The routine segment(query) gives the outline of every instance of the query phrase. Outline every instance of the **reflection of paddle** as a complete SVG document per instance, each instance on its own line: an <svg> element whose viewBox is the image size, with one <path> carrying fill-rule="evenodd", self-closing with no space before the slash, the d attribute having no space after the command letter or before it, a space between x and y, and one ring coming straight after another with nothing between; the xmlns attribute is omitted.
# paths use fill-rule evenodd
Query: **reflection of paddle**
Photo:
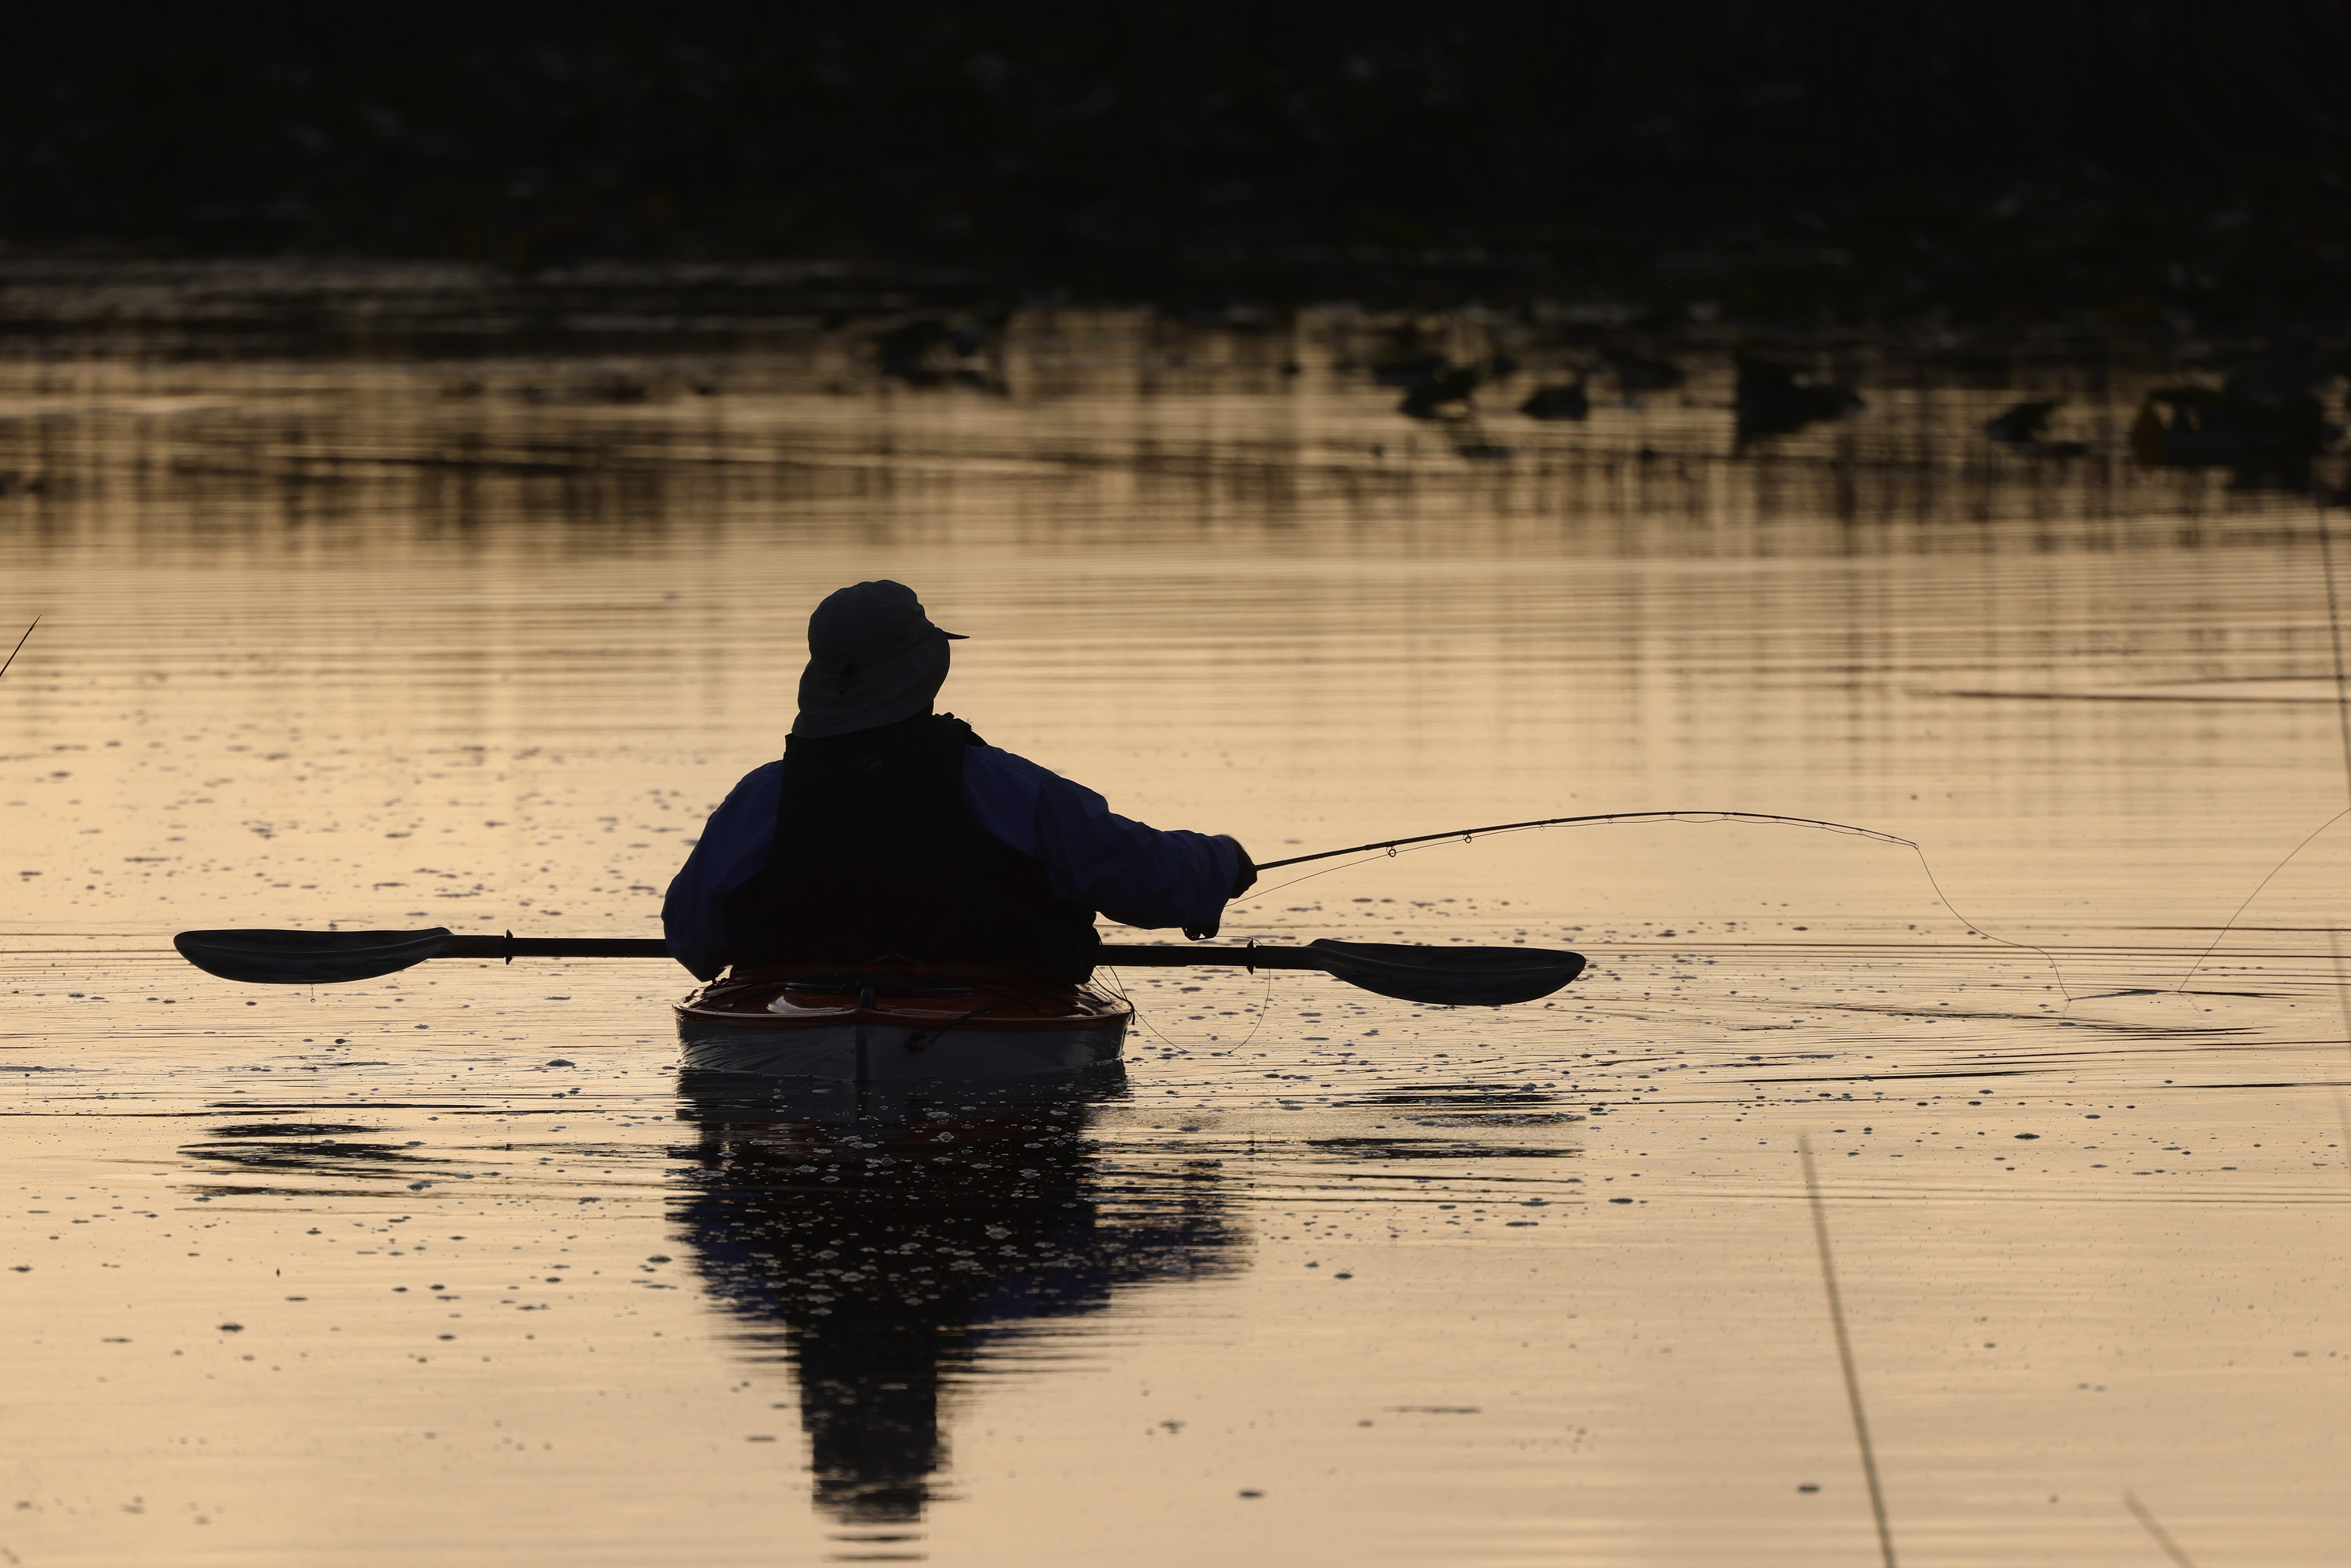
<svg viewBox="0 0 2351 1568"><path fill-rule="evenodd" d="M1203 946L1103 945L1097 961L1111 966L1176 967L1207 965L1320 971L1380 995L1433 1005L1504 1005L1548 996L1576 978L1586 961L1574 953L1518 946L1440 947L1322 940L1302 946ZM226 979L257 983L309 984L360 980L388 975L434 957L509 960L516 958L668 957L665 944L653 938L548 938L455 935L444 927L407 932L309 932L260 929L184 932L173 938L178 951L196 967Z"/></svg>

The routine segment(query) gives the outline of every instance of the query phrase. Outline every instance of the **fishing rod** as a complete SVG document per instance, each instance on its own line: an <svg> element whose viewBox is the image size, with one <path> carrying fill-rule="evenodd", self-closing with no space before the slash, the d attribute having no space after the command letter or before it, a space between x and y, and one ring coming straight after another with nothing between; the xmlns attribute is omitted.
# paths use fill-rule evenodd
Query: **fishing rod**
<svg viewBox="0 0 2351 1568"><path fill-rule="evenodd" d="M1855 835L1917 850L1916 841L1873 829L1792 816L1737 810L1650 810L1556 817L1397 838L1257 863L1259 872L1373 851L1393 852L1406 846L1457 840L1466 843L1482 835L1562 825L1634 821L1740 821L1802 826Z"/></svg>
<svg viewBox="0 0 2351 1568"><path fill-rule="evenodd" d="M1966 928L1991 941L2036 953L2053 967L2061 993L2073 999L2054 955L2038 945L2005 937L1984 928L1958 909L1943 890L1922 845L1912 840L1871 828L1787 815L1739 810L1679 810L1602 813L1533 820L1392 839L1259 863L1259 872L1383 850L1391 857L1406 848L1454 841L1468 843L1481 835L1559 826L1621 822L1681 821L1686 822L1737 821L1770 825L1791 825L1860 837L1911 850L1938 903ZM1316 872L1280 885L1288 886L1329 872ZM1252 890L1260 897L1280 888Z"/></svg>

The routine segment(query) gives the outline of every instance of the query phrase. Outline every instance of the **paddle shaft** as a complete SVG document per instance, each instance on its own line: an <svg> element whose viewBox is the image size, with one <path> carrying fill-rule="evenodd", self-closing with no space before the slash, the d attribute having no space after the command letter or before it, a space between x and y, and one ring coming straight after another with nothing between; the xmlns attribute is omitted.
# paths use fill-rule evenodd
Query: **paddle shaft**
<svg viewBox="0 0 2351 1568"><path fill-rule="evenodd" d="M670 957L666 944L658 938L578 938L519 937L501 936L452 936L434 956L499 960L519 957ZM1105 944L1099 950L1098 962L1107 965L1171 967L1214 963L1268 969L1326 970L1329 959L1300 947L1186 946Z"/></svg>
<svg viewBox="0 0 2351 1568"><path fill-rule="evenodd" d="M1099 948L1097 962L1108 966L1177 967L1204 964L1243 966L1260 969L1328 970L1329 959L1306 948L1272 946L1245 947L1221 946L1217 947L1105 944Z"/></svg>
<svg viewBox="0 0 2351 1568"><path fill-rule="evenodd" d="M456 936L447 938L434 956L480 958L501 960L517 957L645 957L666 958L671 956L664 941L655 938L538 938L507 936Z"/></svg>

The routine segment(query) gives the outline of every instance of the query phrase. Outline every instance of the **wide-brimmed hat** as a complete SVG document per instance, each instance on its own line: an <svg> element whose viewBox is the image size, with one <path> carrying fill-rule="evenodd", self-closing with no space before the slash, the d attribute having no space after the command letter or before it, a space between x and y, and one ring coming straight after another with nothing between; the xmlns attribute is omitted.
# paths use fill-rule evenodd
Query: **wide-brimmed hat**
<svg viewBox="0 0 2351 1568"><path fill-rule="evenodd" d="M964 639L932 623L914 591L893 580L872 580L843 588L828 596L810 615L808 631L810 656L798 688L799 710L792 733L816 739L889 724L928 711L949 670L948 641Z"/></svg>

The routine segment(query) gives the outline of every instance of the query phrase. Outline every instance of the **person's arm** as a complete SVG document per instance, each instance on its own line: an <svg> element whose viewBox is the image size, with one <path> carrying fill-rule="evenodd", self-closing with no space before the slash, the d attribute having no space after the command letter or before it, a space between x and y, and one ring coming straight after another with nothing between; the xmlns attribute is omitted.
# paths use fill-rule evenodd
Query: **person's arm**
<svg viewBox="0 0 2351 1568"><path fill-rule="evenodd" d="M1102 796L997 747L967 747L964 768L964 800L984 830L1008 846L1044 862L1056 895L1097 910L1121 924L1145 928L1181 926L1214 933L1226 902L1254 882L1254 869L1236 840L1186 831L1159 831L1112 812Z"/></svg>
<svg viewBox="0 0 2351 1568"><path fill-rule="evenodd" d="M714 979L729 962L723 902L765 867L772 848L780 797L783 765L779 759L748 774L711 815L695 847L668 888L663 911L665 941L671 955L704 982Z"/></svg>

